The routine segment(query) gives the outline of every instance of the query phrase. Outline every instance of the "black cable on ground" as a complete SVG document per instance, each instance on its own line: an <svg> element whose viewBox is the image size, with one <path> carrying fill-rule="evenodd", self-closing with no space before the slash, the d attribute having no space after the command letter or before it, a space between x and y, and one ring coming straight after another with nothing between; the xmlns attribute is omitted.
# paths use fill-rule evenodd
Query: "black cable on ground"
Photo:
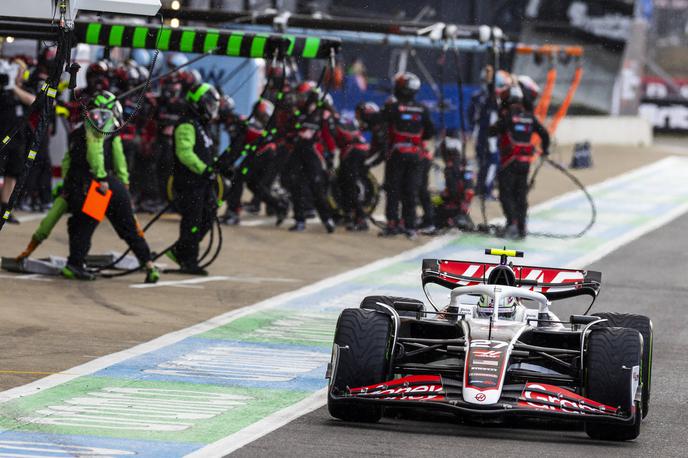
<svg viewBox="0 0 688 458"><path fill-rule="evenodd" d="M128 255L132 251L130 246L124 253L115 260L109 264L105 266L90 270L91 272L96 273L101 272L105 270L112 269ZM161 216L171 208L173 204L170 202L163 208L141 229L144 234L153 224L159 220Z"/></svg>
<svg viewBox="0 0 688 458"><path fill-rule="evenodd" d="M222 227L220 219L216 215L215 219L215 223L218 231L218 244L216 250L214 254L209 261L199 267L204 269L211 265L211 264L215 262L221 251L223 243Z"/></svg>
<svg viewBox="0 0 688 458"><path fill-rule="evenodd" d="M596 221L597 217L597 208L591 195L583 183L563 166L550 159L545 156L543 162L546 162L562 173L577 186L579 187L584 194L590 205L591 211L591 217L584 229L574 234L559 234L547 232L528 232L528 235L539 237L542 237L558 239L573 239L582 237L585 234L592 228Z"/></svg>

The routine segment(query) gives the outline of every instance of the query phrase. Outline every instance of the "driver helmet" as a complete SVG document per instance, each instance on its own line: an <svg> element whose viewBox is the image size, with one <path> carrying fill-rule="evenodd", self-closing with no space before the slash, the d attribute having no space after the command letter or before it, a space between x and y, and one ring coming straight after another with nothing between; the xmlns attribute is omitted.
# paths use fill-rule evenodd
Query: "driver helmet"
<svg viewBox="0 0 688 458"><path fill-rule="evenodd" d="M499 317L506 318L512 318L516 311L516 306L520 304L518 299L513 297L504 297L498 311ZM477 313L479 317L484 318L491 316L493 314L494 306L494 299L486 294L482 294L478 302Z"/></svg>
<svg viewBox="0 0 688 458"><path fill-rule="evenodd" d="M208 122L218 117L220 102L220 97L219 93L214 86L208 83L202 83L194 85L187 93L186 99L195 113L200 116L203 121Z"/></svg>

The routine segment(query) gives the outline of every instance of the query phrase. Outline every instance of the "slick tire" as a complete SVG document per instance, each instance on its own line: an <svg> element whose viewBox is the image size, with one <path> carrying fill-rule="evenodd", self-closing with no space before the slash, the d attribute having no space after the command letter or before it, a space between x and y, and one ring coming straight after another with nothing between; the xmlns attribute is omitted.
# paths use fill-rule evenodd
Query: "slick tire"
<svg viewBox="0 0 688 458"><path fill-rule="evenodd" d="M376 311L350 308L343 311L338 320L334 339L334 343L340 347L338 361L332 375L331 390L336 393L346 393L347 388L352 388L366 386L385 381L388 377L392 322L388 316ZM383 410L381 406L370 404L353 404L343 400L336 400L328 396L328 411L333 417L346 421L371 423L379 421L382 416Z"/></svg>
<svg viewBox="0 0 688 458"><path fill-rule="evenodd" d="M634 421L630 424L624 424L593 422L585 422L585 431L589 437L599 440L620 441L633 440L639 435L642 418L641 405L636 402L632 393L633 373L631 369L635 366L642 366L642 337L637 331L629 328L607 327L601 327L592 329L587 339L587 349L585 357L584 394L589 399L611 406L620 408L624 414L628 415L631 411L635 410Z"/></svg>
<svg viewBox="0 0 688 458"><path fill-rule="evenodd" d="M634 329L640 333L643 337L643 359L641 379L643 385L642 390L642 415L644 419L649 411L651 388L653 341L653 326L651 320L646 316L634 314L609 312L599 312L592 315L609 320L598 326L619 327Z"/></svg>

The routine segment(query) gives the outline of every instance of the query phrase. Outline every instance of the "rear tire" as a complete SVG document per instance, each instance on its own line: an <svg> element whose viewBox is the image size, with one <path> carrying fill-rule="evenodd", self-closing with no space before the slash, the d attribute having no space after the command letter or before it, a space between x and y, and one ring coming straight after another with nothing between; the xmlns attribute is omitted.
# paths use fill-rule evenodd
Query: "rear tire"
<svg viewBox="0 0 688 458"><path fill-rule="evenodd" d="M641 370L642 392L642 415L644 419L648 415L649 409L651 386L653 342L653 326L651 320L645 316L634 314L607 312L593 313L593 315L609 320L597 326L621 327L634 329L640 333L643 337L643 362Z"/></svg>
<svg viewBox="0 0 688 458"><path fill-rule="evenodd" d="M635 330L627 328L608 327L610 328L593 328L588 337L585 364L584 387L584 395L589 399L617 408L627 414L635 409L634 423L621 425L613 423L589 422L585 424L585 430L589 437L600 440L622 441L635 439L639 435L642 418L641 404L635 402L634 395L631 391L632 383L632 368L639 365L642 372L642 343L640 334Z"/></svg>
<svg viewBox="0 0 688 458"><path fill-rule="evenodd" d="M339 360L331 384L335 392L342 392L349 388L366 386L387 381L389 374L389 359L391 351L391 321L389 317L379 312L369 310L352 308L343 310L338 320L334 339L334 343L342 348L339 352ZM328 398L328 411L334 417L345 421L362 422L378 422L382 416L383 409L380 405L366 404L353 404L345 401Z"/></svg>

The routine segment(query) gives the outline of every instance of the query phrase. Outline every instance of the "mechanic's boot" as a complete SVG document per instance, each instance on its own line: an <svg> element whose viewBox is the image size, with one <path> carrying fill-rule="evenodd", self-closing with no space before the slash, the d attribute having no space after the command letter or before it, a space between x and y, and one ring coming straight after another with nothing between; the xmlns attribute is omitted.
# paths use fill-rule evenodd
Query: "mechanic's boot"
<svg viewBox="0 0 688 458"><path fill-rule="evenodd" d="M526 225L520 225L519 223L518 228L518 238L521 239L525 239L527 235L527 230L525 226Z"/></svg>
<svg viewBox="0 0 688 458"><path fill-rule="evenodd" d="M291 232L301 232L305 231L306 227L305 222L300 221L296 221L294 225L288 229Z"/></svg>
<svg viewBox="0 0 688 458"><path fill-rule="evenodd" d="M278 207L276 207L275 211L276 221L275 225L277 226L281 226L281 225L288 215L288 211L289 207L287 203L283 203Z"/></svg>
<svg viewBox="0 0 688 458"><path fill-rule="evenodd" d="M81 267L69 264L67 264L61 271L62 276L68 279L74 279L90 281L96 279L95 275L89 272L82 265Z"/></svg>
<svg viewBox="0 0 688 458"><path fill-rule="evenodd" d="M386 227L377 235L380 237L392 237L397 235L400 234L399 228L396 224L392 224L388 223Z"/></svg>
<svg viewBox="0 0 688 458"><path fill-rule="evenodd" d="M260 202L257 203L252 201L243 205L243 209L247 212L253 215L256 215L260 213Z"/></svg>
<svg viewBox="0 0 688 458"><path fill-rule="evenodd" d="M178 271L178 273L185 274L200 276L208 276L208 271L204 269L198 265L189 266L187 265L183 265Z"/></svg>
<svg viewBox="0 0 688 458"><path fill-rule="evenodd" d="M368 231L369 227L365 219L366 218L359 218L354 222L352 230L358 232Z"/></svg>
<svg viewBox="0 0 688 458"><path fill-rule="evenodd" d="M221 223L227 225L239 225L240 221L240 220L238 212L228 210L225 215L221 218Z"/></svg>
<svg viewBox="0 0 688 458"><path fill-rule="evenodd" d="M160 273L156 266L153 267L147 270L146 274L145 283L149 284L153 284L158 282L160 278Z"/></svg>
<svg viewBox="0 0 688 458"><path fill-rule="evenodd" d="M504 232L502 236L502 237L510 239L517 239L518 237L518 229L515 224L512 224L505 228Z"/></svg>
<svg viewBox="0 0 688 458"><path fill-rule="evenodd" d="M335 224L334 222L331 218L324 221L323 220L323 224L328 234L334 233L335 231Z"/></svg>
<svg viewBox="0 0 688 458"><path fill-rule="evenodd" d="M417 238L417 231L414 229L405 229L403 232L406 237L410 240L416 240Z"/></svg>

